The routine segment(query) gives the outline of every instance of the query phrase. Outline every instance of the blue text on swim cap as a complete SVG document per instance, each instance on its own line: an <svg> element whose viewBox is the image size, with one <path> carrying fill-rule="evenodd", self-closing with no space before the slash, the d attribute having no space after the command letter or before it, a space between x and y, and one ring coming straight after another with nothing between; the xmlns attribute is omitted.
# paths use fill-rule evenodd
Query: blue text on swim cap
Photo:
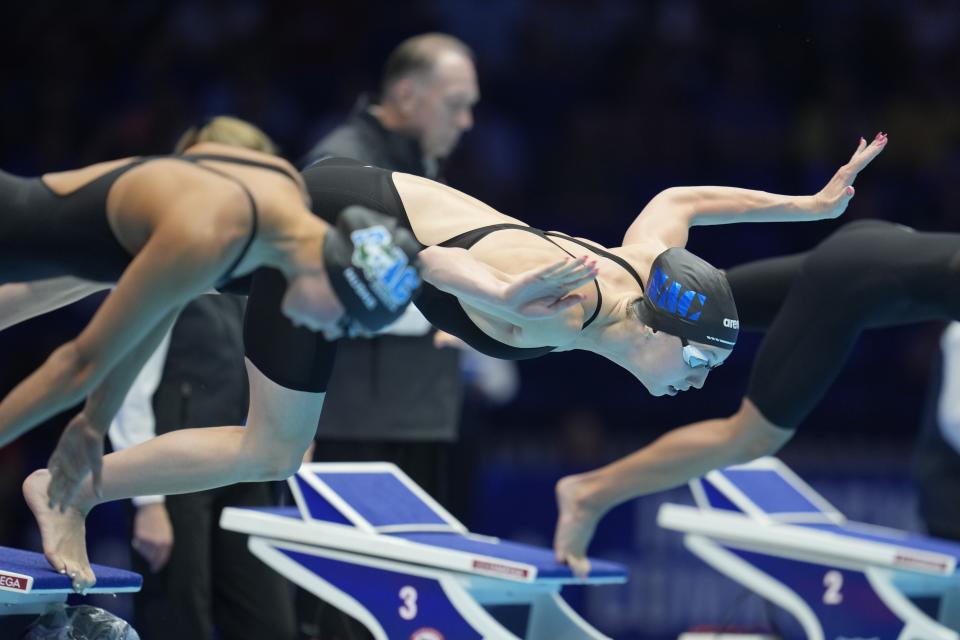
<svg viewBox="0 0 960 640"><path fill-rule="evenodd" d="M691 289L683 291L684 287L680 282L675 280L671 282L669 276L658 267L654 271L653 275L648 285L649 289L648 296L657 306L671 313L695 322L700 318L704 306L708 297Z"/></svg>

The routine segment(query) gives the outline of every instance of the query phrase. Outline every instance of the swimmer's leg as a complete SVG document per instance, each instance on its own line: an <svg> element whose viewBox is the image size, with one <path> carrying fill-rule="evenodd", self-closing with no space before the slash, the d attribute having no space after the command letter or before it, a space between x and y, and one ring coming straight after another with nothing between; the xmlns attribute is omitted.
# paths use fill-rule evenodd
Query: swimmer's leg
<svg viewBox="0 0 960 640"><path fill-rule="evenodd" d="M102 498L95 497L90 477L86 479L74 504L63 513L49 509L46 496L50 476L46 470L38 470L24 481L24 494L38 522L43 540L45 554L54 568L77 574L74 587L81 591L94 583L83 540L83 523L90 510L98 503L141 495L165 495L194 492L240 482L254 482L285 479L296 472L316 430L325 394L289 390L271 381L248 361L247 370L250 382L250 410L246 427L229 426L179 430L162 435L134 447L104 456Z"/></svg>

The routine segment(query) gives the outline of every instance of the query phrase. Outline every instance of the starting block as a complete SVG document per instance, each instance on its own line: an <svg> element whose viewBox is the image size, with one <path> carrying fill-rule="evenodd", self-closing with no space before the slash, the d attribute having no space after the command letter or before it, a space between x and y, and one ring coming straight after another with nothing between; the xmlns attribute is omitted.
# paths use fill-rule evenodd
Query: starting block
<svg viewBox="0 0 960 640"><path fill-rule="evenodd" d="M250 534L250 551L282 575L363 623L377 640L420 640L519 639L484 607L507 605L529 606L524 637L533 640L599 639L605 637L573 611L559 595L563 584L623 583L627 578L624 567L595 559L591 576L586 580L577 579L567 566L559 564L550 550L472 534L392 463L317 463L303 466L289 481L297 507L267 509L226 508L219 522L224 529Z"/></svg>
<svg viewBox="0 0 960 640"><path fill-rule="evenodd" d="M810 640L856 639L883 640L957 640L957 594L960 589L957 563L960 558L960 544L886 528L852 522L775 457L763 459L713 472L690 484L698 508L666 503L660 509L657 522L665 528L685 533L685 546L712 567L793 614ZM908 596L941 597L939 622L918 609Z"/></svg>
<svg viewBox="0 0 960 640"><path fill-rule="evenodd" d="M74 593L70 577L58 573L51 568L43 555L39 553L4 547L0 547L0 616L42 613L55 604L64 603L69 595ZM88 594L135 592L141 589L142 579L139 574L119 569L94 564L92 567L97 578L96 585L84 592Z"/></svg>

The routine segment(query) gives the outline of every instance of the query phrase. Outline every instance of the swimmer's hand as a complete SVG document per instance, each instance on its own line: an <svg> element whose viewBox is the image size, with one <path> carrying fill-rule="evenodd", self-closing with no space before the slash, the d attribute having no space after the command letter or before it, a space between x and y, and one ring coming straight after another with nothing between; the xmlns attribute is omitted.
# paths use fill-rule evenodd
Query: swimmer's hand
<svg viewBox="0 0 960 640"><path fill-rule="evenodd" d="M445 292L455 296L461 301L496 317L515 323L531 318L545 318L554 316L582 302L585 296L572 293L578 288L593 281L598 275L596 263L585 256L575 260L567 258L549 265L517 274L506 273L482 262L465 249L435 246L420 251L421 275L424 281Z"/></svg>
<svg viewBox="0 0 960 640"><path fill-rule="evenodd" d="M64 511L73 504L88 474L92 472L93 489L96 496L101 496L103 445L104 435L88 419L84 413L80 411L70 422L65 429L48 463L51 479L48 489L49 508Z"/></svg>
<svg viewBox="0 0 960 640"><path fill-rule="evenodd" d="M596 261L584 256L575 260L568 258L546 266L509 276L510 281L504 291L504 305L515 315L522 318L544 318L554 316L582 302L585 296L571 292L597 279L598 271Z"/></svg>
<svg viewBox="0 0 960 640"><path fill-rule="evenodd" d="M821 219L831 219L839 217L846 209L855 192L853 183L859 173L884 149L888 139L886 134L881 132L877 134L873 141L869 144L862 138L850 161L841 167L822 190L813 197L812 211Z"/></svg>
<svg viewBox="0 0 960 640"><path fill-rule="evenodd" d="M582 490L582 476L566 476L559 480L555 489L558 511L558 520L555 532L553 547L557 561L568 565L576 577L587 578L591 567L586 552L602 513L589 505Z"/></svg>

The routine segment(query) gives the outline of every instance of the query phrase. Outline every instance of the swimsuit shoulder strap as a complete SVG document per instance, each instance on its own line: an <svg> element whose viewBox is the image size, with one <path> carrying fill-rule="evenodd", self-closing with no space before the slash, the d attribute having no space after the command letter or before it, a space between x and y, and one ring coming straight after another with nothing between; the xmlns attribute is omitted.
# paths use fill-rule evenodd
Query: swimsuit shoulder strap
<svg viewBox="0 0 960 640"><path fill-rule="evenodd" d="M582 246L598 254L611 260L616 263L629 273L635 280L643 292L644 288L643 282L638 273L625 259L620 256L616 255L597 245L557 232L544 232L544 235L561 238Z"/></svg>

